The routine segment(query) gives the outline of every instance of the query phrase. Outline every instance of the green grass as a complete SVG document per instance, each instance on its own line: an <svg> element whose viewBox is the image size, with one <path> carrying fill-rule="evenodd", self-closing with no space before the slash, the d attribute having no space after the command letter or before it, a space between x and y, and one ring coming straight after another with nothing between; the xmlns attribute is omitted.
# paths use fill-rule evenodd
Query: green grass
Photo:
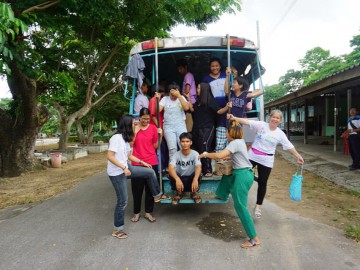
<svg viewBox="0 0 360 270"><path fill-rule="evenodd" d="M0 178L0 185L5 184L9 182L9 180L4 178Z"/></svg>
<svg viewBox="0 0 360 270"><path fill-rule="evenodd" d="M358 191L348 189L347 191L346 189L346 193L353 196L358 197L360 197L360 192Z"/></svg>
<svg viewBox="0 0 360 270"><path fill-rule="evenodd" d="M360 227L349 225L345 228L345 236L354 240L358 242L360 242Z"/></svg>

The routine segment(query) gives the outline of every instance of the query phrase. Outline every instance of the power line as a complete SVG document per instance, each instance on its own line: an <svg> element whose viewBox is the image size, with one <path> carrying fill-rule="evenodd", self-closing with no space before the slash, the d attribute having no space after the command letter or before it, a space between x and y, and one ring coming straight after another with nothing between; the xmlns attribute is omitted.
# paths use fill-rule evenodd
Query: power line
<svg viewBox="0 0 360 270"><path fill-rule="evenodd" d="M294 6L296 4L297 0L293 0L289 6L286 10L284 14L281 16L279 20L275 25L272 31L271 30L270 36L272 36L272 34L276 31L278 27L286 17L291 10Z"/></svg>

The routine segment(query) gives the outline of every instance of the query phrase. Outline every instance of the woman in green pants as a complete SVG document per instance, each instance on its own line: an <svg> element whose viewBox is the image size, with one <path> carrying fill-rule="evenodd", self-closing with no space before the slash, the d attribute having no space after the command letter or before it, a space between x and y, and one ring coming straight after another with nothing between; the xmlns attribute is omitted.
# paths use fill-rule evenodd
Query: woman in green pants
<svg viewBox="0 0 360 270"><path fill-rule="evenodd" d="M210 153L204 152L198 157L201 158L222 159L230 155L232 159L233 165L232 175L223 175L220 183L215 194L222 199L226 200L231 192L235 209L238 215L249 238L246 242L240 246L244 248L251 248L260 245L260 240L257 236L253 220L247 207L248 193L254 181L254 176L252 170L252 165L248 158L246 145L244 140L242 139L243 133L241 125L234 121L228 126L227 132L227 136L229 143L225 149L217 153Z"/></svg>

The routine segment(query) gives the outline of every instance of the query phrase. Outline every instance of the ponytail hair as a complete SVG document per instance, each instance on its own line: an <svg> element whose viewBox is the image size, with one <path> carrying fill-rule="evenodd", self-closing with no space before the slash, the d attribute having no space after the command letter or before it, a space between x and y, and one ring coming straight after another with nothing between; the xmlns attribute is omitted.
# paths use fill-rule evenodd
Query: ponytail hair
<svg viewBox="0 0 360 270"><path fill-rule="evenodd" d="M236 121L232 121L229 125L228 128L228 132L230 136L234 139L242 139L243 137L243 129L241 125L241 124Z"/></svg>

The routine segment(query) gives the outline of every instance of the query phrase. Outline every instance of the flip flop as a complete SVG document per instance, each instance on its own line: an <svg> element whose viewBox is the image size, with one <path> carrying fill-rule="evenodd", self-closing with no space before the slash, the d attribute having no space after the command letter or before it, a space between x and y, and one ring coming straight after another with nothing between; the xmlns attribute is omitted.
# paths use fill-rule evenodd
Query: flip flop
<svg viewBox="0 0 360 270"><path fill-rule="evenodd" d="M132 223L133 222L138 222L140 218L140 213L136 214L134 214L134 216L130 219Z"/></svg>
<svg viewBox="0 0 360 270"><path fill-rule="evenodd" d="M202 202L202 201L201 197L197 194L195 193L191 193L190 197L194 200L195 204L198 204Z"/></svg>
<svg viewBox="0 0 360 270"><path fill-rule="evenodd" d="M206 177L212 177L214 175L211 173L207 173L203 176Z"/></svg>
<svg viewBox="0 0 360 270"><path fill-rule="evenodd" d="M175 195L173 198L171 203L173 204L171 205L178 205L180 200L181 200L182 196L183 195Z"/></svg>
<svg viewBox="0 0 360 270"><path fill-rule="evenodd" d="M151 223L157 222L156 221L156 219L150 214L146 214L145 213L144 218L150 222Z"/></svg>
<svg viewBox="0 0 360 270"><path fill-rule="evenodd" d="M168 200L172 198L164 194L160 195L153 196L154 198L154 202L160 202L162 200Z"/></svg>
<svg viewBox="0 0 360 270"><path fill-rule="evenodd" d="M250 249L260 245L260 243L257 244L253 239L250 239L245 242L246 243L241 244L241 247L244 248Z"/></svg>
<svg viewBox="0 0 360 270"><path fill-rule="evenodd" d="M120 230L113 230L112 232L112 236L113 236L119 239L124 239L128 238L128 235L124 232Z"/></svg>

